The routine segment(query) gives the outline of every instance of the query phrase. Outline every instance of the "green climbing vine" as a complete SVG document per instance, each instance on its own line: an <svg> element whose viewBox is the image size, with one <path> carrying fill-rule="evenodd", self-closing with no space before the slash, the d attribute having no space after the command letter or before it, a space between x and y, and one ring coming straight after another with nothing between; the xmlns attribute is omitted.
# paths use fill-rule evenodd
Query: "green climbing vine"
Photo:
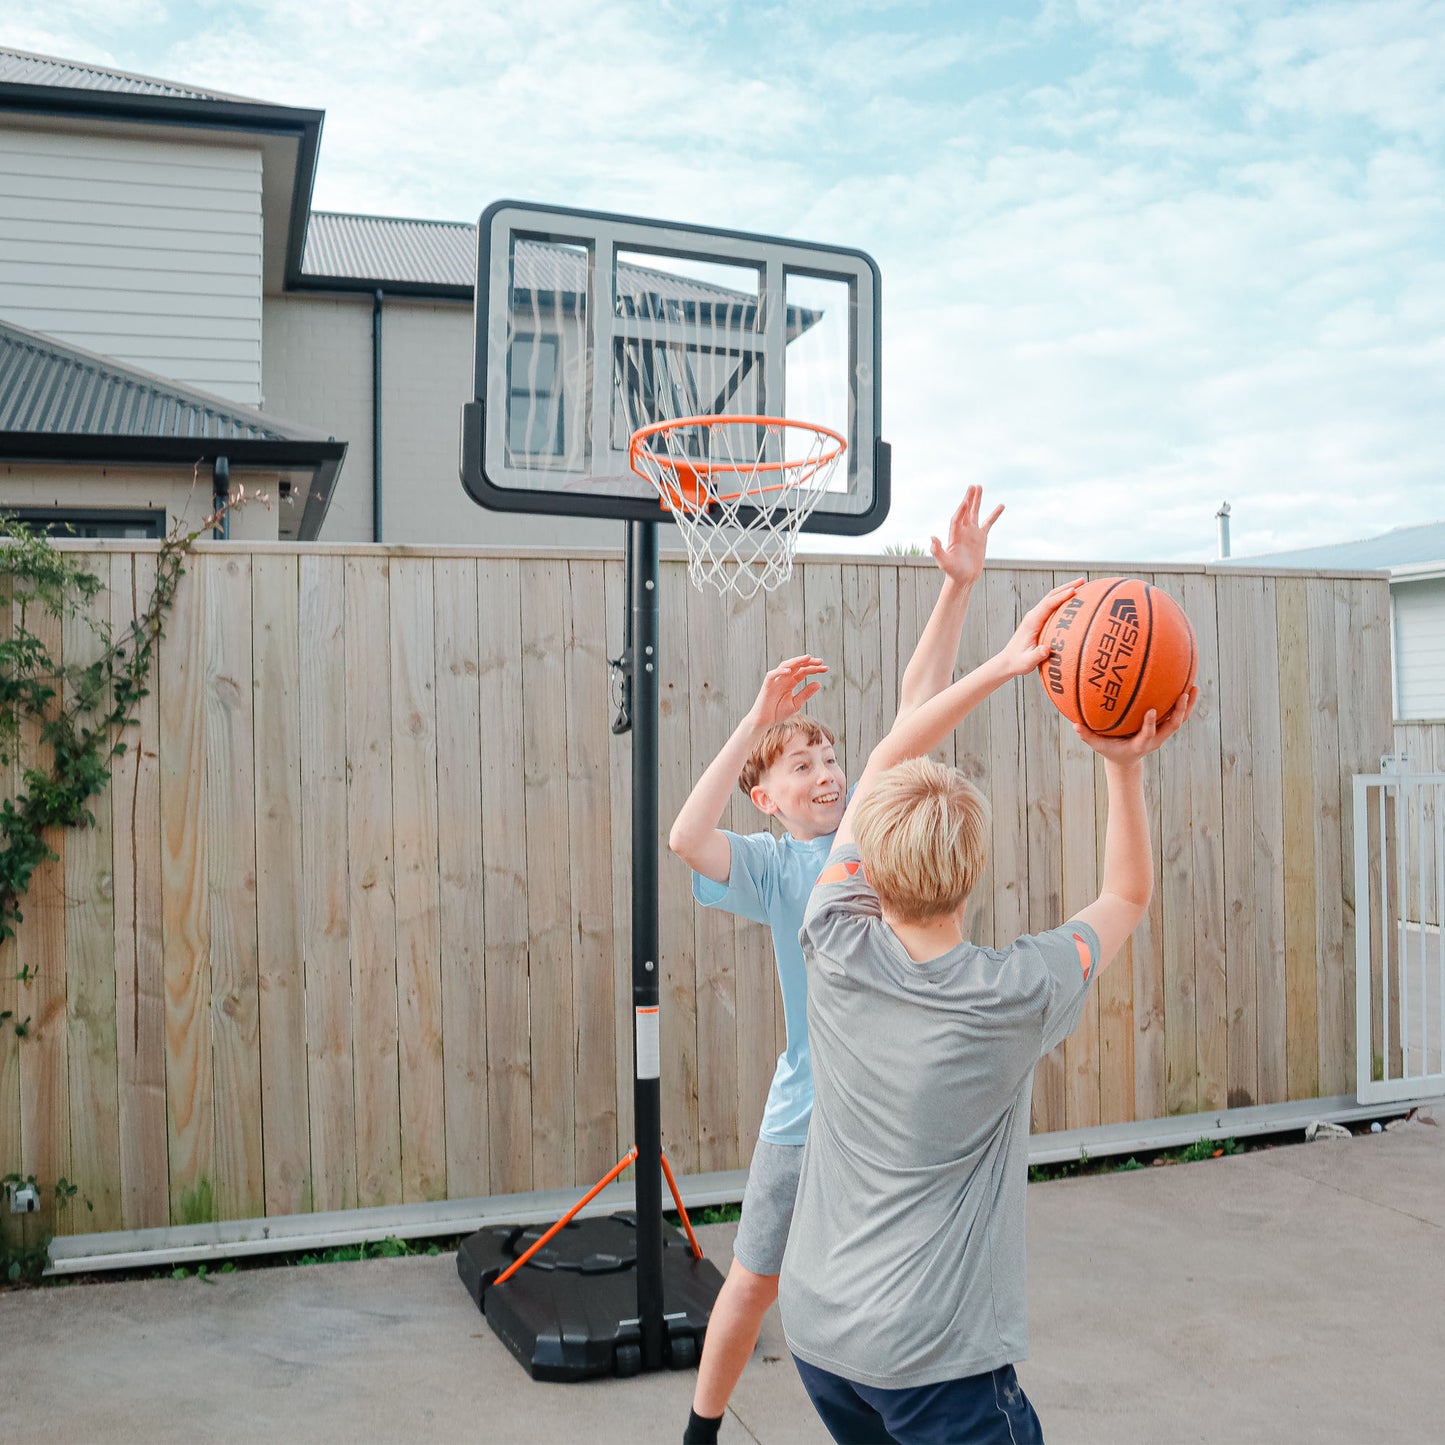
<svg viewBox="0 0 1445 1445"><path fill-rule="evenodd" d="M21 906L37 867L58 857L46 838L52 828L94 826L91 802L109 782L115 758L127 751L121 732L134 722L150 676L163 627L195 541L248 498L242 491L190 530L174 529L161 544L153 591L143 611L117 635L92 606L106 584L85 566L83 555L56 549L45 534L0 513L0 610L9 607L11 626L0 642L0 767L17 770L14 794L0 801L0 943L14 936L24 917ZM46 642L70 618L81 622L96 638L87 662L57 662ZM21 1039L29 1035L30 1021L9 1010L0 1013L0 1026L9 1026ZM36 973L27 964L13 977L26 986Z"/></svg>

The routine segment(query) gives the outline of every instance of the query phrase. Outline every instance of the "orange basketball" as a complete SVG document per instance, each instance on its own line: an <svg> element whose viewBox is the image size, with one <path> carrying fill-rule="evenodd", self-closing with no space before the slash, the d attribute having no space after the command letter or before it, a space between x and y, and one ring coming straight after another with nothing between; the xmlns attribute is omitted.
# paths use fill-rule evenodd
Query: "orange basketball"
<svg viewBox="0 0 1445 1445"><path fill-rule="evenodd" d="M1193 629L1183 610L1167 593L1140 580L1114 577L1089 582L1056 610L1044 625L1040 640L1050 651L1039 672L1046 694L1065 717L1101 735L1128 736L1138 731L1148 710L1154 709L1161 720L1194 677L1198 651Z"/></svg>

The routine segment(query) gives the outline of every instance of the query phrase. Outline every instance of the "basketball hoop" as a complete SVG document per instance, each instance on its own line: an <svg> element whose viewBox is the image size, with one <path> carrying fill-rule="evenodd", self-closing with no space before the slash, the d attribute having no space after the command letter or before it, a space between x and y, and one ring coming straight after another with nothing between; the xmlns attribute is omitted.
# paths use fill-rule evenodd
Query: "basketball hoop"
<svg viewBox="0 0 1445 1445"><path fill-rule="evenodd" d="M707 584L745 600L762 591L771 591L790 577L799 529L826 491L847 443L839 433L821 425L765 416L706 415L660 421L633 432L628 455L632 470L650 483L685 539L694 586Z"/></svg>

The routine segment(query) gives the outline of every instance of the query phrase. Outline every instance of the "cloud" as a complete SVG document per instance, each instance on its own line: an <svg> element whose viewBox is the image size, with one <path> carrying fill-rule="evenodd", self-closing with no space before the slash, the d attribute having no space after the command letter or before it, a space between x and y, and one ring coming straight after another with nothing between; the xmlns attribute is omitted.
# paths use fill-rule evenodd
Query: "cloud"
<svg viewBox="0 0 1445 1445"><path fill-rule="evenodd" d="M505 195L836 241L873 252L884 274L884 433L895 446L895 510L883 533L858 545L925 540L968 480L981 480L1010 507L999 544L1015 556L1102 557L1203 560L1212 554L1218 502L1232 501L1236 551L1302 545L1445 516L1445 444L1435 420L1445 379L1440 342L1445 315L1444 0L1293 4L1283 0L1056 0L1002 18L950 4L600 0L556 0L526 16L502 0L425 0L399 18L384 0L255 0L173 9L134 0L131 23L116 23L114 6L69 0L45 13L59 53L327 112L315 201L325 208L467 220Z"/></svg>

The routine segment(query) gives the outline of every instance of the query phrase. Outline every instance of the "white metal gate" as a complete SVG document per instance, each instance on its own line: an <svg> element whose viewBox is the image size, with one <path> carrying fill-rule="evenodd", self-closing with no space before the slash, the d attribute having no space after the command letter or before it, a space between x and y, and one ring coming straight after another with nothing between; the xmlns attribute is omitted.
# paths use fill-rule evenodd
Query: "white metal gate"
<svg viewBox="0 0 1445 1445"><path fill-rule="evenodd" d="M1445 929L1445 773L1410 773L1404 759L1383 759L1381 773L1354 777L1354 825L1356 932L1357 1097L1362 1104L1445 1096Z"/></svg>

